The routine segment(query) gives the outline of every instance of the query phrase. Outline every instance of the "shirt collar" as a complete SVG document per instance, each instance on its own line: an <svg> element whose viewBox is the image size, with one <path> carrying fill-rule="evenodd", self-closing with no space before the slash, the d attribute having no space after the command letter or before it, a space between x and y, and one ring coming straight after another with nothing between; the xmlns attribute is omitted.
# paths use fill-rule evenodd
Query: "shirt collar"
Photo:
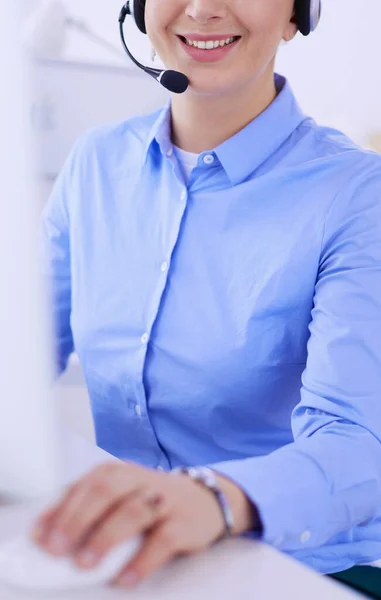
<svg viewBox="0 0 381 600"><path fill-rule="evenodd" d="M160 111L158 116L149 132L144 154L144 159L145 159L154 142L158 143L162 153L167 154L173 147L171 139L171 102L169 101L165 107Z"/></svg>
<svg viewBox="0 0 381 600"><path fill-rule="evenodd" d="M290 85L284 77L276 74L275 79L278 95L268 108L239 132L213 150L233 185L239 184L246 179L268 159L291 135L306 118L297 102ZM158 143L161 151L164 155L172 153L173 148L171 140L171 106L170 101L159 115L149 133L146 148L145 157L154 141Z"/></svg>

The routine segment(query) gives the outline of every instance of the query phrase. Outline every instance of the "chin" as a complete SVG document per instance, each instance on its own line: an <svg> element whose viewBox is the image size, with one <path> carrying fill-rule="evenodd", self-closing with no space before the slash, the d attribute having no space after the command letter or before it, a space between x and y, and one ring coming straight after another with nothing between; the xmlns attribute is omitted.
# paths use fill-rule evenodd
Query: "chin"
<svg viewBox="0 0 381 600"><path fill-rule="evenodd" d="M189 92L199 96L202 96L210 98L215 97L216 99L221 97L228 96L235 92L239 87L236 82L230 84L226 79L222 82L215 81L211 81L210 77L206 80L202 78L197 78L189 76L190 81Z"/></svg>
<svg viewBox="0 0 381 600"><path fill-rule="evenodd" d="M183 68L178 64L176 69L185 74L188 78L190 82L189 90L195 93L202 94L217 94L222 89L227 87L226 78L224 81L224 76L217 72L202 70L191 68Z"/></svg>

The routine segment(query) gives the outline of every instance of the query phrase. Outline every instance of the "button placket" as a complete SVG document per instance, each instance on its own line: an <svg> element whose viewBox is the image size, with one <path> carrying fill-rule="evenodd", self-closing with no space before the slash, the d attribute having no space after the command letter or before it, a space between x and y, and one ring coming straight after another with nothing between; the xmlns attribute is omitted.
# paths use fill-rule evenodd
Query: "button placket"
<svg viewBox="0 0 381 600"><path fill-rule="evenodd" d="M160 285L160 291L158 295L158 300L156 303L155 312L155 316L151 324L151 328L152 328L157 318L158 314L158 310L160 303L161 298L166 286L167 278L161 278L162 283ZM160 268L161 272L164 274L168 272L170 263L168 260L165 260L161 263ZM141 345L147 345L150 339L150 335L146 331L141 337ZM172 250L176 244L179 232L182 219L183 217L184 211L183 209L179 221L179 225L177 229L176 239L172 245ZM180 197L182 201L186 201L188 194L187 190L183 189L181 193ZM144 364L143 367L144 370Z"/></svg>

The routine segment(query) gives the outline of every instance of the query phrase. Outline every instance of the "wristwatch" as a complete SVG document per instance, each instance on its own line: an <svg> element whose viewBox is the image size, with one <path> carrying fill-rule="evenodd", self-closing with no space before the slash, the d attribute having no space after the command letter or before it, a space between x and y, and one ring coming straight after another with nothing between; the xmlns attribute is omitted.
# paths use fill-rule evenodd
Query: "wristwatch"
<svg viewBox="0 0 381 600"><path fill-rule="evenodd" d="M225 526L224 538L232 537L234 529L234 521L233 514L226 496L219 487L216 475L213 470L207 467L178 467L171 472L174 474L185 474L195 481L198 482L212 492L214 495L220 508L223 518Z"/></svg>

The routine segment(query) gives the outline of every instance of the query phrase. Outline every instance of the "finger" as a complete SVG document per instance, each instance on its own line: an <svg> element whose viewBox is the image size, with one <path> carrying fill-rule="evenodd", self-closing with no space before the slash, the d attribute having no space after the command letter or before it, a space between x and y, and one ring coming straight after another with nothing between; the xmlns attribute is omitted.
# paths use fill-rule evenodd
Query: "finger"
<svg viewBox="0 0 381 600"><path fill-rule="evenodd" d="M100 562L111 549L119 545L123 542L144 532L153 526L156 522L162 518L162 514L158 495L148 497L144 494L137 493L126 500L122 500L114 510L110 512L89 536L77 554L76 561L79 567L86 568L93 568Z"/></svg>
<svg viewBox="0 0 381 600"><path fill-rule="evenodd" d="M50 524L56 513L58 507L53 507L55 508L51 508L39 517L38 521L34 524L31 532L31 536L36 543L42 543L45 535L50 526Z"/></svg>
<svg viewBox="0 0 381 600"><path fill-rule="evenodd" d="M75 492L77 487L77 483L69 488L63 497L53 504L46 510L41 514L34 524L32 531L32 538L38 543L42 543L47 536L50 532L53 522L62 506Z"/></svg>
<svg viewBox="0 0 381 600"><path fill-rule="evenodd" d="M37 531L42 535L45 531L52 520L58 509L59 505L57 502L56 504L52 505L39 516L34 525L33 533L37 536Z"/></svg>
<svg viewBox="0 0 381 600"><path fill-rule="evenodd" d="M42 546L51 553L58 556L64 555L70 552L89 534L91 530L124 496L128 496L131 490L138 485L138 481L134 478L125 485L126 477L122 477L121 464L117 471L111 468L115 465L104 465L91 473L78 483L72 493L68 494L56 511L49 524L49 531L42 541Z"/></svg>
<svg viewBox="0 0 381 600"><path fill-rule="evenodd" d="M175 527L166 520L162 525L152 531L146 538L143 547L116 579L116 584L128 588L135 586L161 568L182 552L181 539Z"/></svg>

